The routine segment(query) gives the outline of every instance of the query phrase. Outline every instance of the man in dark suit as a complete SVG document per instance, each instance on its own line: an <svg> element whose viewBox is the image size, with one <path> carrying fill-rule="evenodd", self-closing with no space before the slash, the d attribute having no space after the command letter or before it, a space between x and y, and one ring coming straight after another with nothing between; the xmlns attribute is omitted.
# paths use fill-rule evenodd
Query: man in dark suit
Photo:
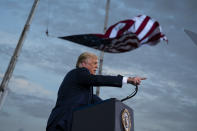
<svg viewBox="0 0 197 131"><path fill-rule="evenodd" d="M116 76L112 76L96 75L95 76L98 62L98 59L96 55L91 53L85 52L80 55L77 62L76 67L76 68L70 71L65 77L59 89L58 94L57 101L55 106L52 111L48 120L46 131L69 131L71 130L72 120L72 114L74 109L96 103L102 101L99 97L93 94L93 86L105 86L122 87L122 83L127 83L135 85L139 85L141 81L141 80L145 80L147 78L137 77L124 77L120 75Z"/></svg>

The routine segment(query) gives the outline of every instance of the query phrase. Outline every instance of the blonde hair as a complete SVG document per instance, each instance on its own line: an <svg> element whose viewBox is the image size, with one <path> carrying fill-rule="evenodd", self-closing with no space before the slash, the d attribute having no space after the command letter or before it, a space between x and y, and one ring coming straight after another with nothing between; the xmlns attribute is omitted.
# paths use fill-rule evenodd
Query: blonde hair
<svg viewBox="0 0 197 131"><path fill-rule="evenodd" d="M79 67L79 65L87 60L87 59L92 58L96 58L97 60L97 56L95 54L87 52L85 52L81 54L78 58L76 65L76 67Z"/></svg>

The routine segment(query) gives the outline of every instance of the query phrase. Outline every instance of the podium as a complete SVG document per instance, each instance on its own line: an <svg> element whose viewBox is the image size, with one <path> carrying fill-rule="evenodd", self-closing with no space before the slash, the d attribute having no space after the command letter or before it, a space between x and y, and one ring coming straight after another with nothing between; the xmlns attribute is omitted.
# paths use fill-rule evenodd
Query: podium
<svg viewBox="0 0 197 131"><path fill-rule="evenodd" d="M114 98L111 98L100 103L88 106L88 107L78 109L74 111L73 116L72 127L72 131L134 131L134 122L133 111L131 108L124 104L120 101Z"/></svg>

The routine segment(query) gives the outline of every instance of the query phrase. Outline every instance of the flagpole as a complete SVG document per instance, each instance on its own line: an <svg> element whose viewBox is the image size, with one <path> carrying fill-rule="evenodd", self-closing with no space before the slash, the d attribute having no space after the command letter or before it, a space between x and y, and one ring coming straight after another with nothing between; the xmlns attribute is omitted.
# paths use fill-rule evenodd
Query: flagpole
<svg viewBox="0 0 197 131"><path fill-rule="evenodd" d="M108 18L109 10L110 0L107 0L106 7L106 11L104 25L104 33L105 33L107 28ZM102 68L104 55L104 51L101 51L100 53L99 66L99 70L98 74L101 75L102 73ZM96 90L96 95L99 96L100 92L100 87L97 87Z"/></svg>
<svg viewBox="0 0 197 131"><path fill-rule="evenodd" d="M30 25L30 24L32 20L34 13L35 10L38 4L39 0L35 0L33 4L32 8L28 17L25 25L22 32L17 45L14 52L9 64L9 65L5 74L1 83L0 88L0 109L1 109L6 97L8 93L8 91L7 87L10 79L13 73L13 71L15 67L17 60L17 59L19 55L23 44L27 34L28 29L29 31Z"/></svg>
<svg viewBox="0 0 197 131"><path fill-rule="evenodd" d="M197 46L197 34L189 30L185 29L184 30L184 31L190 38Z"/></svg>

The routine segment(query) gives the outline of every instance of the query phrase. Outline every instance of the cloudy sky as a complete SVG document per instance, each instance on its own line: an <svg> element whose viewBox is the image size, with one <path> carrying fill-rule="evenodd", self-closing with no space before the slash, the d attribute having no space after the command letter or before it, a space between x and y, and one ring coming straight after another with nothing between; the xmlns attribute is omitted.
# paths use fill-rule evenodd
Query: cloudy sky
<svg viewBox="0 0 197 131"><path fill-rule="evenodd" d="M197 47L189 37L185 34L184 29L188 29L197 33L197 7L197 0L111 0L108 25L113 24L121 20L132 18L140 14L146 14L157 20L161 24L163 31L169 39L169 43L161 42L156 46L152 47L145 45L133 51L120 54L113 54L105 53L104 58L103 73L115 75L119 74L127 76L144 76L148 78L147 80L142 82L138 93L134 98L124 102L134 110L135 127L135 131L196 131L197 127L197 87ZM82 52L87 51L93 52L99 55L99 51L58 39L53 36L58 36L87 33L103 33L106 1L96 0L41 0L39 4L23 47L11 80L9 84L9 92L4 105L0 112L0 131L40 131L45 130L46 122L50 112L54 105L56 100L56 95L60 84L66 73L74 67L77 58ZM33 0L1 0L0 3L0 61L0 81L1 81L17 43L33 3ZM129 94L135 88L132 86L124 85L122 89L110 88L101 88L101 98L106 99L113 97L120 99ZM48 24L48 26L51 37L46 37L45 32Z"/></svg>

